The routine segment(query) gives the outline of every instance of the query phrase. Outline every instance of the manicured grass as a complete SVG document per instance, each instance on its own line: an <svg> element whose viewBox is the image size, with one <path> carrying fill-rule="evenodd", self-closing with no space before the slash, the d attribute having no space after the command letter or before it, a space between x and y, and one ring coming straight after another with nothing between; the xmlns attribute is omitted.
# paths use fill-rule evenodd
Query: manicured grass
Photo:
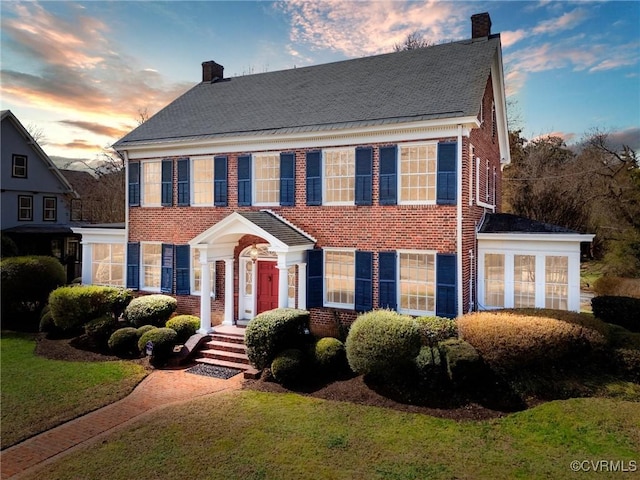
<svg viewBox="0 0 640 480"><path fill-rule="evenodd" d="M0 380L1 392L1 443L3 448L82 414L113 402L127 395L146 375L144 368L131 362L120 361L110 362L70 362L45 359L34 354L35 343L32 335L3 331L0 340L1 376Z"/></svg>
<svg viewBox="0 0 640 480"><path fill-rule="evenodd" d="M495 420L478 422L445 420L423 415L288 394L238 391L201 399L162 410L130 427L44 467L27 478L36 479L163 479L204 478L263 479L496 479L579 478L585 474L571 472L570 461L607 460L629 463L640 459L640 404L613 399L585 398L551 402L526 411ZM598 478L622 478L618 473L598 473Z"/></svg>

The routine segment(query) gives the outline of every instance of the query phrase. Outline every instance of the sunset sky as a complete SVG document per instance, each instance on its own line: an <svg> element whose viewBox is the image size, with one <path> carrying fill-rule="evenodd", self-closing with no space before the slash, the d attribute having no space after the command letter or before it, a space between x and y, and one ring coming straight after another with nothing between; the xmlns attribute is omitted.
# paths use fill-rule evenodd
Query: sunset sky
<svg viewBox="0 0 640 480"><path fill-rule="evenodd" d="M492 16L492 33L501 33L506 83L513 127L521 128L526 139L552 133L572 144L595 127L612 133L612 137L640 151L640 2L539 2L367 1L339 0L310 2L295 0L284 2L145 1L39 2L1 2L0 109L10 109L25 126L40 128L44 134L43 149L61 165L73 159L95 160L100 151L134 128L142 110L151 115L201 80L201 62L212 59L224 66L227 77L317 64L390 52L413 31L436 43L470 38L470 15L486 11Z"/></svg>

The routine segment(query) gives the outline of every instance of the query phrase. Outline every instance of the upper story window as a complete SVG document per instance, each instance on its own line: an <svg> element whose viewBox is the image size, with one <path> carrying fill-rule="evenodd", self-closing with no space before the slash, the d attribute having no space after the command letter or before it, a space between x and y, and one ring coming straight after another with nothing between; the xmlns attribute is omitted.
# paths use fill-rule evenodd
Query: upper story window
<svg viewBox="0 0 640 480"><path fill-rule="evenodd" d="M200 159L192 159L192 166L193 198L192 205L196 206L201 205L213 205L214 199L214 162L213 158L204 158Z"/></svg>
<svg viewBox="0 0 640 480"><path fill-rule="evenodd" d="M26 195L18 195L18 221L33 221L33 197Z"/></svg>
<svg viewBox="0 0 640 480"><path fill-rule="evenodd" d="M437 157L437 143L430 144L406 146L400 147L399 203L406 204L436 203Z"/></svg>
<svg viewBox="0 0 640 480"><path fill-rule="evenodd" d="M162 178L162 161L146 161L141 163L142 193L142 204L145 206L161 206Z"/></svg>
<svg viewBox="0 0 640 480"><path fill-rule="evenodd" d="M324 151L324 204L328 204L353 205L355 196L355 149L337 149Z"/></svg>
<svg viewBox="0 0 640 480"><path fill-rule="evenodd" d="M12 157L12 177L17 178L27 178L27 156L23 155L14 154Z"/></svg>
<svg viewBox="0 0 640 480"><path fill-rule="evenodd" d="M57 217L57 197L43 197L43 221L56 221Z"/></svg>
<svg viewBox="0 0 640 480"><path fill-rule="evenodd" d="M253 156L254 162L254 174L255 204L260 205L280 205L280 153L272 153L270 154L256 154Z"/></svg>
<svg viewBox="0 0 640 480"><path fill-rule="evenodd" d="M71 202L71 221L81 221L82 219L82 201L79 199L72 199Z"/></svg>

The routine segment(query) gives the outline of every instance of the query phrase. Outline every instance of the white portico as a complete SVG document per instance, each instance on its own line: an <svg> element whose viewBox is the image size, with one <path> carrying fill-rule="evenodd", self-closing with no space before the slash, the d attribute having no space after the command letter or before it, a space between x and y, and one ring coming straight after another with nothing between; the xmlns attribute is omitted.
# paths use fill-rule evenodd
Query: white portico
<svg viewBox="0 0 640 480"><path fill-rule="evenodd" d="M209 264L218 261L224 261L224 310L223 325L232 325L235 318L242 320L251 318L262 311L272 308L284 308L296 303L298 308L306 309L306 250L312 249L316 240L306 233L275 213L267 210L258 211L234 212L190 241L190 246L199 250L199 256L203 272L209 271ZM201 323L199 332L204 334L212 332L211 319L211 298L205 295L201 295L200 312ZM261 242L243 250L238 256L238 292L234 287L236 275L236 250L241 240L248 235L261 238ZM201 275L202 292L211 291L210 279L209 275ZM295 302L291 298L291 292L295 292ZM237 294L238 302L234 302Z"/></svg>

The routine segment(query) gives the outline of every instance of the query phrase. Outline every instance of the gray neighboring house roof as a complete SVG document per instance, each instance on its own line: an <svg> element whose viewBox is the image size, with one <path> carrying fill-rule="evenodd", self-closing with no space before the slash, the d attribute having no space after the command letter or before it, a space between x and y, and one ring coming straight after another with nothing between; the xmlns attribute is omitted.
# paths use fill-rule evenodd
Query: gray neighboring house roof
<svg viewBox="0 0 640 480"><path fill-rule="evenodd" d="M198 84L113 145L121 150L133 145L176 141L183 141L231 136L262 135L328 130L426 120L477 116L492 63L500 48L499 35L484 37L423 48L313 66L216 80Z"/></svg>
<svg viewBox="0 0 640 480"><path fill-rule="evenodd" d="M272 235L285 244L289 246L301 246L308 245L315 242L315 240L305 235L293 227L283 221L268 211L246 211L237 213L253 223L260 228Z"/></svg>
<svg viewBox="0 0 640 480"><path fill-rule="evenodd" d="M557 234L561 233L568 234L579 234L580 232L556 225L541 222L511 214L503 213L491 213L486 215L478 233L529 233L533 234L544 233Z"/></svg>

